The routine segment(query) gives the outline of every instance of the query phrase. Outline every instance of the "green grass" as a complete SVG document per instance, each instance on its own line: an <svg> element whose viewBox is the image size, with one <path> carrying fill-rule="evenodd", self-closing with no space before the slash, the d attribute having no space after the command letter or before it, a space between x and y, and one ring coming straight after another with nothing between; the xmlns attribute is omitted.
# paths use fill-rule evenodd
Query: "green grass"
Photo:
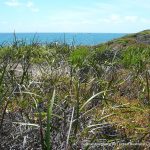
<svg viewBox="0 0 150 150"><path fill-rule="evenodd" d="M39 147L44 150L57 149L65 148L66 150L73 149L91 149L90 144L99 142L100 139L106 140L106 143L120 141L130 141L134 143L147 143L149 138L149 116L150 108L149 87L150 45L135 43L135 36L131 35L108 43L91 47L83 46L72 47L66 44L58 45L53 43L42 46L35 42L28 45L23 41L18 43L17 38L11 46L0 46L0 109L1 113L0 118L1 123L0 132L3 133L6 131L8 121L15 125L11 127L14 130L7 130L7 135L18 134L18 139L16 140L11 137L4 137L4 134L0 134L2 139L0 143L10 150L9 144L5 144L10 140L13 145L23 146L30 149ZM149 31L145 31L139 34L149 34ZM25 137L31 139L26 142ZM18 128L23 130L18 133ZM122 47L117 45L126 44ZM120 148L119 144L116 148ZM141 148L136 146L133 148ZM145 145L142 148L147 148Z"/></svg>

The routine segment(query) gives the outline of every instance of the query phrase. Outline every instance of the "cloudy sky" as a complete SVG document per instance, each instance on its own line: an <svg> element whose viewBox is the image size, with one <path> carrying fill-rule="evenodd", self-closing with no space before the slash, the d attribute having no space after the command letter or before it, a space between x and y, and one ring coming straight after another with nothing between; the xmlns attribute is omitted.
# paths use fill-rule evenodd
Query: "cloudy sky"
<svg viewBox="0 0 150 150"><path fill-rule="evenodd" d="M119 33L124 33L137 32L146 29L150 29L150 0L0 0L0 32L13 32L14 30L17 32L78 32L88 32Z"/></svg>

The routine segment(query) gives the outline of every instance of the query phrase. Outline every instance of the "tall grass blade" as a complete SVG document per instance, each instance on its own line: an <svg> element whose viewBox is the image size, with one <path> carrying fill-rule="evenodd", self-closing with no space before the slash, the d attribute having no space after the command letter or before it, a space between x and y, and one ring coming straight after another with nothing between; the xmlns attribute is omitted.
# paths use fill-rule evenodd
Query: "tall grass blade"
<svg viewBox="0 0 150 150"><path fill-rule="evenodd" d="M104 90L106 91L102 91L96 94L91 97L81 106L80 111L83 110L84 107L96 97L99 95L104 93L108 91L109 90Z"/></svg>
<svg viewBox="0 0 150 150"><path fill-rule="evenodd" d="M55 89L54 89L51 101L49 100L48 104L47 117L47 125L45 137L46 146L46 150L51 150L51 148L52 150L50 137L51 133L51 125L52 115L52 111L54 103L55 95Z"/></svg>
<svg viewBox="0 0 150 150"><path fill-rule="evenodd" d="M73 108L71 118L69 129L67 137L67 140L66 149L69 143L69 140L72 126L74 113L74 106Z"/></svg>

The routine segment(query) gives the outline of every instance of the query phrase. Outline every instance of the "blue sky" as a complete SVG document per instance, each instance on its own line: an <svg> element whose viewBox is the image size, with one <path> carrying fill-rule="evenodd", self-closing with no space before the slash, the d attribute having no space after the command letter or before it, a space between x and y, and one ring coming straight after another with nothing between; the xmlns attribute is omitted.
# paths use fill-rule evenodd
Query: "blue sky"
<svg viewBox="0 0 150 150"><path fill-rule="evenodd" d="M78 32L88 32L119 33L125 33L136 32L150 28L150 0L0 0L0 32L13 32L14 30L17 32Z"/></svg>

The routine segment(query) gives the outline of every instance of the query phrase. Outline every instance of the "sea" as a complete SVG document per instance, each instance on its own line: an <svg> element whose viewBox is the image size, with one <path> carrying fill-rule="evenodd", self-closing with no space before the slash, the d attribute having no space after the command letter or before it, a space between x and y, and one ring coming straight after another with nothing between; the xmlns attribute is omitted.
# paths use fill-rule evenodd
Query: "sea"
<svg viewBox="0 0 150 150"><path fill-rule="evenodd" d="M12 44L12 43L16 38L18 42L19 41L24 41L29 44L30 44L33 42L37 42L43 44L56 42L59 43L65 43L69 45L86 45L90 46L99 44L104 43L108 41L122 37L126 35L128 33L14 33L0 33L0 45L3 45Z"/></svg>

